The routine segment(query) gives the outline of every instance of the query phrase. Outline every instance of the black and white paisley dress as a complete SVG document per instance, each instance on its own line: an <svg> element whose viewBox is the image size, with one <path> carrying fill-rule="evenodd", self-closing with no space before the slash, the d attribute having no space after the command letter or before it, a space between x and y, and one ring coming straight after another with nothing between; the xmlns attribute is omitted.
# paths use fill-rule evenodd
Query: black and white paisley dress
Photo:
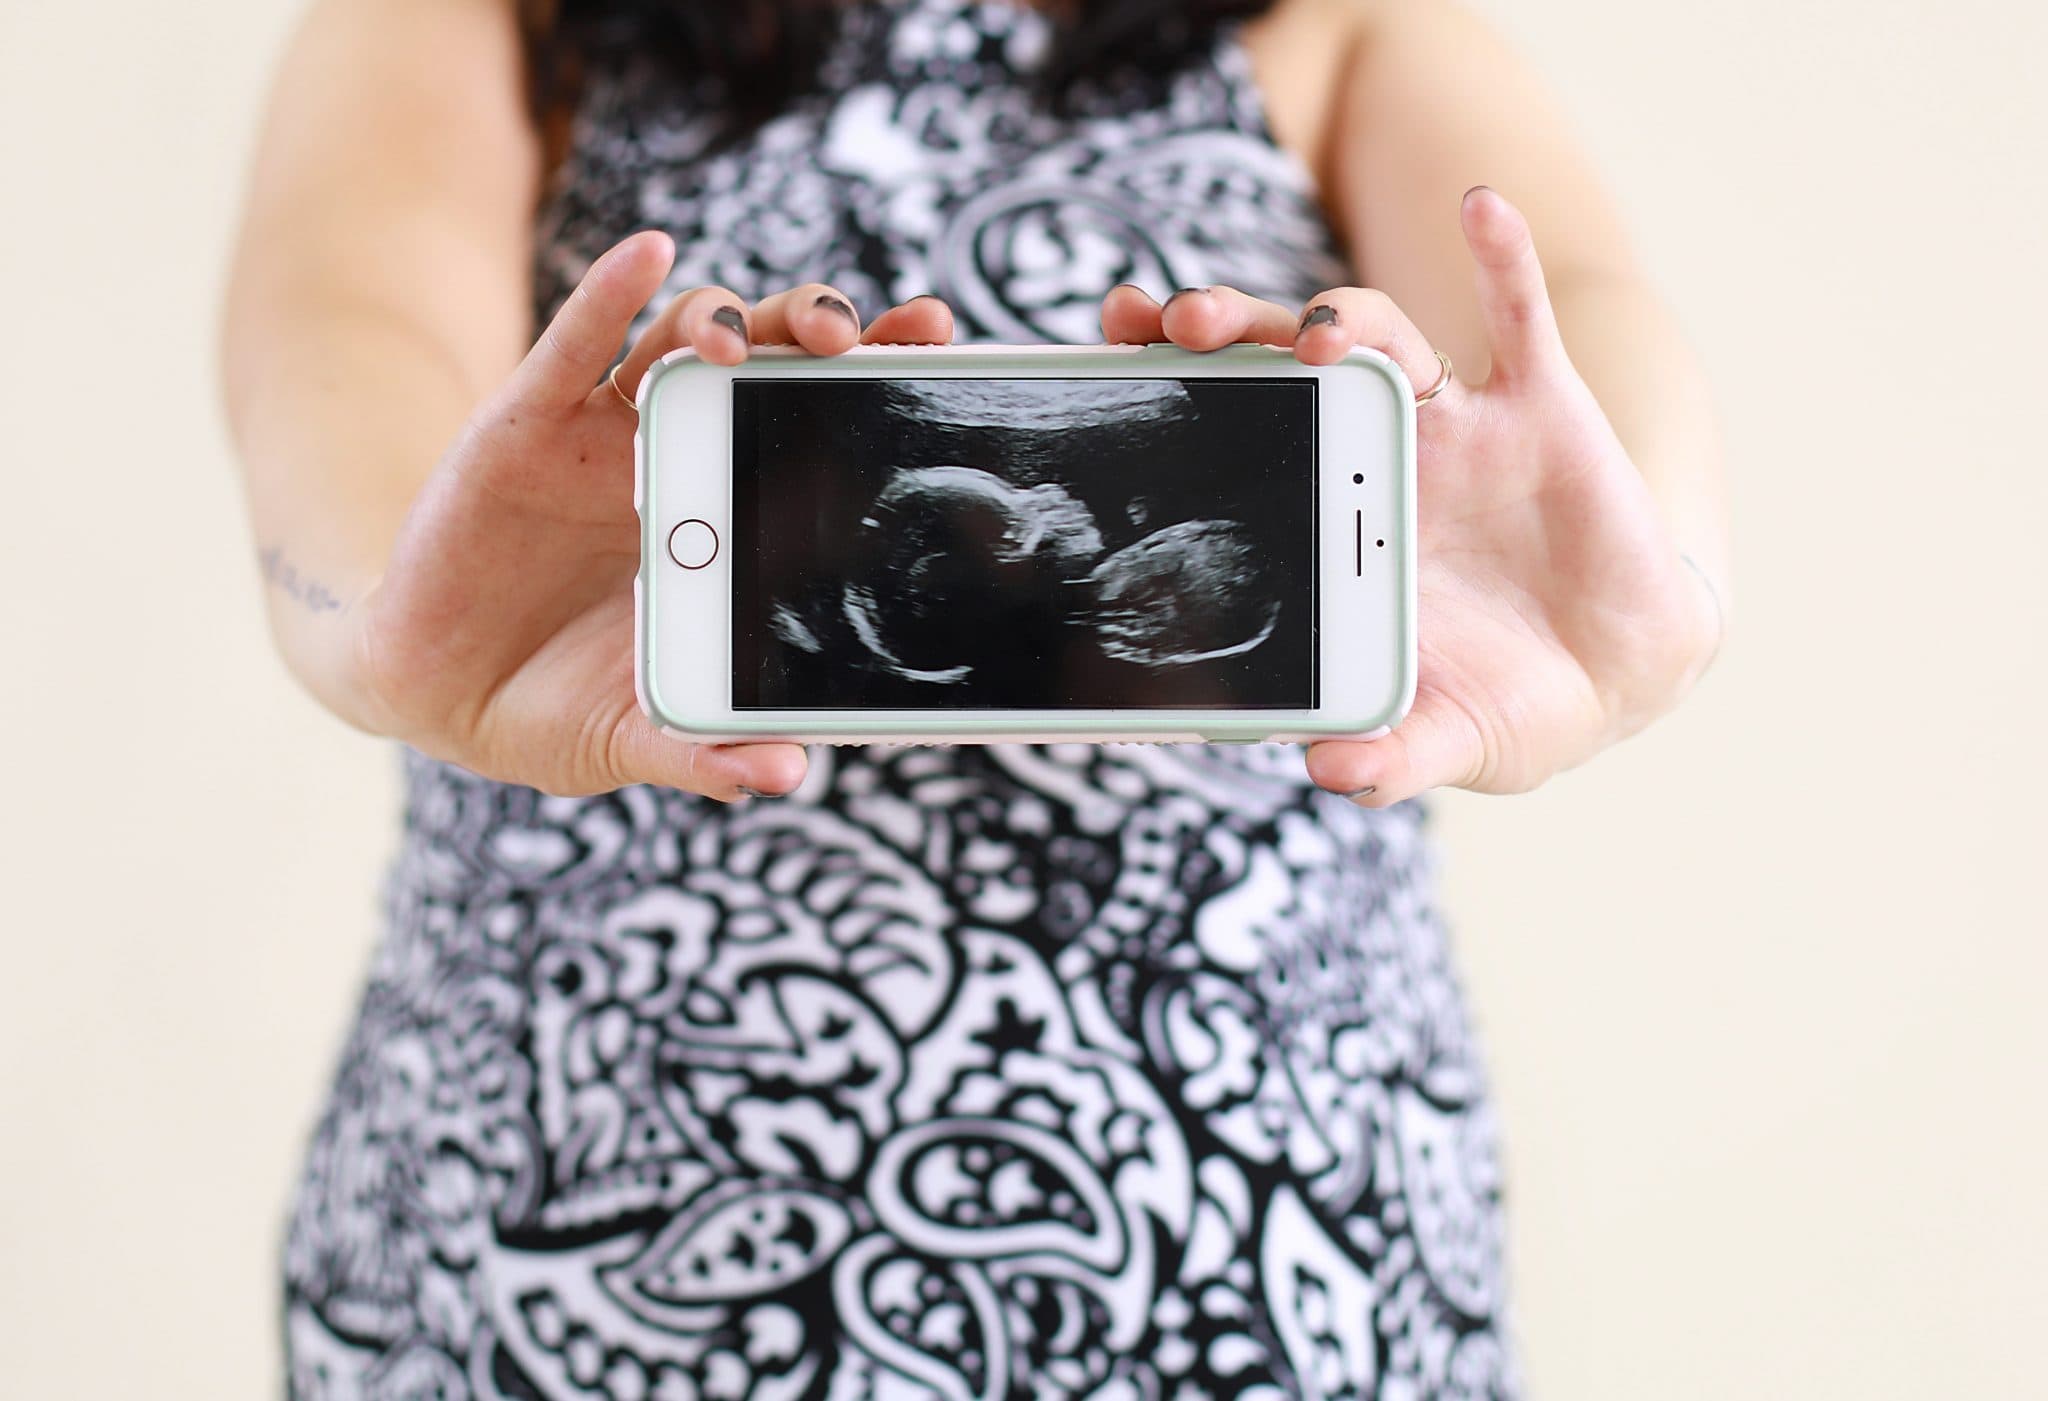
<svg viewBox="0 0 2048 1401"><path fill-rule="evenodd" d="M801 791L730 807L654 788L559 800L408 754L406 829L388 884L388 926L289 1220L284 1324L291 1394L307 1398L983 1399L1410 1398L1514 1394L1505 1330L1494 1127L1430 887L1430 856L1414 805L1366 812L1311 787L1296 747L1064 746L817 750ZM1275 146L1234 34L1176 74L1103 78L1056 116L1021 81L1044 59L1048 27L1035 10L972 0L865 0L852 6L821 91L737 144L718 141L705 97L629 60L593 72L541 228L536 307L546 317L602 248L642 225L677 234L675 288L719 282L750 298L816 278L847 290L868 312L928 290L954 305L965 340L1091 340L1105 289L1227 283L1292 304L1346 276L1301 165Z"/></svg>

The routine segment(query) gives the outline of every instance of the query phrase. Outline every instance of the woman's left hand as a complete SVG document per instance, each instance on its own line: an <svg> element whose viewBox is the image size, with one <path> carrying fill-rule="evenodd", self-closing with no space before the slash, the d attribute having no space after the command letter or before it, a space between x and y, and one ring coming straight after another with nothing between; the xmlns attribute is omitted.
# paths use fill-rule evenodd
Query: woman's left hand
<svg viewBox="0 0 2048 1401"><path fill-rule="evenodd" d="M1441 785L1504 793L1527 790L1641 727L1673 706L1711 659L1722 623L1714 592L1678 546L1650 490L1564 348L1526 219L1498 193L1479 186L1463 200L1462 229L1472 255L1493 364L1483 384L1452 381L1418 410L1419 678L1414 708L1392 732L1374 741L1323 741L1308 748L1308 771L1320 786L1378 808ZM1442 370L1434 350L1406 315L1381 291L1347 286L1321 293L1300 314L1229 288L1190 289L1161 303L1126 285L1105 298L1102 328L1111 343L1168 341L1199 351L1245 340L1290 346L1304 364L1330 364L1359 344L1380 350L1401 366L1419 395Z"/></svg>

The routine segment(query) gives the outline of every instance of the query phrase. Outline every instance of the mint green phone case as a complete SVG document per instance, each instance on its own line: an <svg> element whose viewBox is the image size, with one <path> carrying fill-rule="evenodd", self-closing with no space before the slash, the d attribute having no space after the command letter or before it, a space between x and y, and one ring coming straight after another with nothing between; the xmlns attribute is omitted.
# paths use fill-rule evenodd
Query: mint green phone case
<svg viewBox="0 0 2048 1401"><path fill-rule="evenodd" d="M827 710L748 713L728 708L718 715L686 714L664 703L659 682L662 622L657 575L665 555L656 444L660 436L660 387L671 374L706 373L740 377L755 360L801 358L870 378L895 373L910 377L937 364L983 376L1057 377L1063 373L1165 378L1268 371L1296 363L1288 351L1246 344L1200 353L1169 346L1025 346L867 346L824 360L792 347L758 347L741 367L706 366L689 350L673 352L653 367L639 384L635 504L641 524L641 561L635 588L635 682L642 709L663 729L695 741L783 740L837 744L902 743L1202 742L1245 743L1376 736L1400 721L1413 699L1416 677L1415 442L1412 388L1398 366L1375 350L1357 349L1325 373L1355 370L1387 381L1399 410L1393 414L1398 524L1385 537L1398 580L1392 623L1397 635L1398 672L1388 696L1358 713L1342 714L1327 705L1315 711L1101 710L959 711ZM729 673L729 656L712 664ZM723 460L732 461L728 438Z"/></svg>

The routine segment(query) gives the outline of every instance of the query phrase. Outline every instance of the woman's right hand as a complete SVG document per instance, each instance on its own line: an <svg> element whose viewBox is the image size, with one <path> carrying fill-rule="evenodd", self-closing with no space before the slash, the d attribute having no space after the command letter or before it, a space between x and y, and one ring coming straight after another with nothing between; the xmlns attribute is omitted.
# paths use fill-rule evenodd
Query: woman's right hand
<svg viewBox="0 0 2048 1401"><path fill-rule="evenodd" d="M350 615L356 689L369 727L482 775L569 796L649 782L722 799L786 793L804 778L805 750L790 743L702 745L664 734L640 711L635 694L632 585L639 563L639 533L633 503L635 413L604 377L634 318L660 288L675 256L669 237L651 230L628 238L597 260L505 385L476 410L421 490L401 528L384 575ZM663 353L686 344L715 364L738 364L753 343L794 343L817 355L837 354L858 343L943 342L952 338L952 316L943 302L927 296L893 307L863 333L849 299L813 283L766 298L751 308L725 288L701 287L674 299L639 338L619 373L628 391Z"/></svg>

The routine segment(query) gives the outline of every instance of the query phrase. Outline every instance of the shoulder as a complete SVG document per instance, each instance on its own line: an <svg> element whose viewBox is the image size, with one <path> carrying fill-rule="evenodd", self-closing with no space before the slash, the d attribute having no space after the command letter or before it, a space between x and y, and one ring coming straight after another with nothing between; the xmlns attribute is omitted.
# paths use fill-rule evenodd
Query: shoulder
<svg viewBox="0 0 2048 1401"><path fill-rule="evenodd" d="M1472 8L1455 0L1281 0L1243 26L1241 34L1278 104L1328 113L1359 87L1421 89L1499 64L1508 49L1497 30Z"/></svg>
<svg viewBox="0 0 2048 1401"><path fill-rule="evenodd" d="M1495 64L1502 45L1485 21L1455 0L1279 0L1266 11L1244 24L1239 34L1253 65L1275 135L1321 177L1338 157L1338 144L1359 131L1356 119L1362 108L1383 108L1448 80L1455 84L1467 69Z"/></svg>
<svg viewBox="0 0 2048 1401"><path fill-rule="evenodd" d="M1560 138L1558 119L1542 79L1506 35L1461 0L1280 0L1239 31L1262 92L1274 137L1301 157L1326 194L1334 194L1361 160L1400 162L1442 153L1442 147L1517 154Z"/></svg>

